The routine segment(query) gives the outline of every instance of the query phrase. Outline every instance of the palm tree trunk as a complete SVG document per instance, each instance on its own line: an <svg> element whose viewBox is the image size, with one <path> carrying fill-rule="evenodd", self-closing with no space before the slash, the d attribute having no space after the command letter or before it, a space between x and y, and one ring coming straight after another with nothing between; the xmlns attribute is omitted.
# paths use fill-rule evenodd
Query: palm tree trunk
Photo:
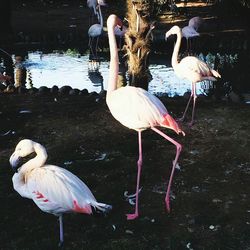
<svg viewBox="0 0 250 250"><path fill-rule="evenodd" d="M125 35L125 49L127 58L128 66L128 70L130 82L130 85L143 88L147 90L151 75L148 68L148 56L150 51L150 47L152 39L152 30L154 27L152 22L151 24L152 2L154 1L146 0L127 0L127 18L129 26L127 31Z"/></svg>

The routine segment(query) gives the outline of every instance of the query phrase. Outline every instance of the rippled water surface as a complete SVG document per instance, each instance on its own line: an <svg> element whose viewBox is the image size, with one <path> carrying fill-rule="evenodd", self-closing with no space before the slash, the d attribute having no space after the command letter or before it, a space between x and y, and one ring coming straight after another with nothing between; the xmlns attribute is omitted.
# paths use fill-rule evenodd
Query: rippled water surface
<svg viewBox="0 0 250 250"><path fill-rule="evenodd" d="M84 89L86 88L90 92L94 91L99 92L102 90L107 88L107 83L109 67L108 58L103 59L100 63L99 67L94 71L93 68L89 63L89 55L77 56L73 56L65 54L56 53L44 54L40 52L29 52L26 60L23 64L32 80L34 87L46 86L51 88L54 84L60 87L65 85L69 85L73 88ZM189 81L176 77L173 69L165 64L159 64L159 62L150 64L149 68L152 75L152 79L149 85L149 91L152 93L168 94L170 96L179 95L183 95L185 92L190 90L191 85ZM202 93L203 89L199 86L197 86L197 93Z"/></svg>

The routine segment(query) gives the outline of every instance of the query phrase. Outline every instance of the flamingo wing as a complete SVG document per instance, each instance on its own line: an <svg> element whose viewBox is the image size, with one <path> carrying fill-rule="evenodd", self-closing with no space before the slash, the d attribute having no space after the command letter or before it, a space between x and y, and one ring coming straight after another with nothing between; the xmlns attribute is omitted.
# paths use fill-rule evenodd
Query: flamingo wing
<svg viewBox="0 0 250 250"><path fill-rule="evenodd" d="M164 118L168 113L165 107L159 99L153 95L149 93L143 89L130 86L125 86L113 91L107 99L107 103L112 114L117 120L125 126L137 130L142 130L151 127L156 126L161 124Z"/></svg>
<svg viewBox="0 0 250 250"><path fill-rule="evenodd" d="M46 165L43 167L34 169L27 177L27 181L26 185L31 197L36 204L42 211L50 213L57 215L65 212L69 212L73 211L81 213L85 213L90 214L92 211L91 207L91 203L95 203L96 201L93 195L87 186L76 176L70 172L65 169L56 166L50 165Z"/></svg>

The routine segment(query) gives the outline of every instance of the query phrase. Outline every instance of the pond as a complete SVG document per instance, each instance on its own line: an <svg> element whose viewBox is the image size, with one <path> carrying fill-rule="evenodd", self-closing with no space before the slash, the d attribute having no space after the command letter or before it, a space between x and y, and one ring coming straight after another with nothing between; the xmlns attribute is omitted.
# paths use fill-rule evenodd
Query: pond
<svg viewBox="0 0 250 250"><path fill-rule="evenodd" d="M22 63L16 64L15 72L17 68L21 68L25 69L27 73L26 82L26 87L29 88L33 86L37 88L44 86L51 87L55 85L61 87L65 85L69 85L73 88L81 89L86 89L90 92L94 91L98 93L107 88L107 84L109 68L109 57L104 55L99 62L93 64L89 60L89 54L79 55L70 55L67 53L60 53L56 52L50 53L44 53L40 51L35 52L28 52L27 55ZM158 58L153 59L149 67L152 77L152 79L149 85L149 92L156 94L172 96L179 95L183 95L185 92L190 91L191 84L187 80L178 78L173 71L172 67ZM197 86L197 93L202 94L209 84L204 83Z"/></svg>

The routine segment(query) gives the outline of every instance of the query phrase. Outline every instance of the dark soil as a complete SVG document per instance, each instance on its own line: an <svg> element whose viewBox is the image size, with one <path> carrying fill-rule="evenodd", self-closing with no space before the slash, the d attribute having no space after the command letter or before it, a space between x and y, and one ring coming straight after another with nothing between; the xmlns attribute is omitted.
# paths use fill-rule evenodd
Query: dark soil
<svg viewBox="0 0 250 250"><path fill-rule="evenodd" d="M70 214L64 216L65 230L65 249L250 249L249 235L250 231L249 204L250 159L249 154L250 138L250 124L249 106L219 102L198 98L197 123L190 129L184 122L183 127L186 137L179 136L166 129L164 131L182 144L183 148L179 161L180 169L176 171L172 189L171 214L166 213L164 201L166 187L175 153L175 147L151 131L143 131L143 141L144 161L141 184L142 188L140 196L140 217L134 221L127 221L125 215L134 209L124 198L124 190L134 193L136 180L138 149L136 132L128 129L119 124L108 111L104 97L97 98L92 95L86 96L49 96L22 94L0 94L0 135L10 130L14 132L0 138L0 154L1 158L0 181L1 213L1 249L56 249L59 235L58 221L54 216L41 212L31 200L25 199L13 190L11 178L13 174L8 162L10 156L19 140L29 138L44 145L49 153L48 163L54 164L67 168L82 179L90 188L98 200L113 205L113 209L107 216ZM162 100L174 117L180 116L187 101L181 98ZM28 110L32 113L19 113L23 110Z"/></svg>

